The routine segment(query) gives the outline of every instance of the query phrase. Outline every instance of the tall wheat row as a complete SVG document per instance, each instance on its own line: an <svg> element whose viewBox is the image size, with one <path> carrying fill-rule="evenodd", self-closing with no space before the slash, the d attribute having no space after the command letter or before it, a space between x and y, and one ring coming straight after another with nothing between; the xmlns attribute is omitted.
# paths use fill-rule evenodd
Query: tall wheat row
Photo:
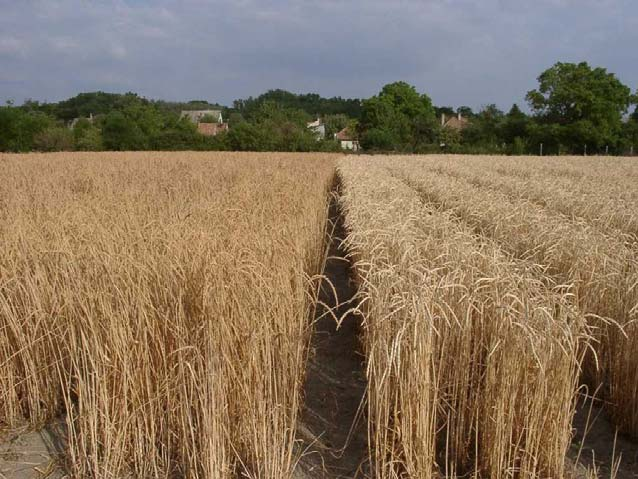
<svg viewBox="0 0 638 479"><path fill-rule="evenodd" d="M171 477L206 478L243 477L279 479L290 477L295 463L294 438L313 304L311 276L321 272L329 191L335 171L330 156L169 153L17 155L0 156L0 426L15 426L27 421L35 428L58 417L66 423L68 470L76 478Z"/></svg>
<svg viewBox="0 0 638 479"><path fill-rule="evenodd" d="M638 251L630 233L618 230L619 223L611 224L596 220L596 216L584 218L576 214L568 216L524 198L504 193L498 188L481 186L489 181L490 173L472 168L459 168L456 159L427 157L415 161L398 158L388 161L388 166L395 175L419 191L424 199L462 220L477 233L493 239L514 256L527 259L544 266L547 271L547 278L559 283L572 285L572 294L580 310L586 314L595 336L592 348L595 353L588 356L584 366L584 381L590 385L590 392L599 391L617 425L626 433L638 438L638 356L635 352L638 348ZM613 175L601 183L600 191L604 192ZM617 200L616 206L621 212L624 207L623 201ZM584 172L590 171L586 164L581 166Z"/></svg>
<svg viewBox="0 0 638 479"><path fill-rule="evenodd" d="M533 263L511 259L491 240L477 236L454 217L421 200L419 193L389 173L385 159L362 158L340 161L338 171L343 183L342 201L350 248L361 290L369 387L369 418L372 460L377 478L479 477L502 478L564 477L565 455L571 439L571 424L578 387L580 356L588 335L584 317L570 299L569 289L543 281L546 271Z"/></svg>

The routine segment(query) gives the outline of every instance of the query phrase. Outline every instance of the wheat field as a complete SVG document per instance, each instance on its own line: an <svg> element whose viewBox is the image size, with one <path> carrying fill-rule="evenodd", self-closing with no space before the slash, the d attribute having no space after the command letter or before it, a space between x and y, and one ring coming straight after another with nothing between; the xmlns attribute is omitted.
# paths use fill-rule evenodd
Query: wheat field
<svg viewBox="0 0 638 479"><path fill-rule="evenodd" d="M294 439L313 303L313 276L321 272L329 191L335 172L330 156L238 155L130 153L0 156L0 354L0 426L14 426L27 421L35 428L62 414L68 433L67 469L74 478L226 477L289 478L295 463Z"/></svg>
<svg viewBox="0 0 638 479"><path fill-rule="evenodd" d="M565 459L573 432L572 420L579 393L591 394L603 401L620 432L638 436L638 258L635 231L638 163L631 159L464 157L439 156L417 157L386 156L345 159L338 164L349 249L361 295L369 388L368 413L371 456L378 478L481 477L499 478L572 477Z"/></svg>
<svg viewBox="0 0 638 479"><path fill-rule="evenodd" d="M361 341L367 386L362 419L368 427L368 458L357 476L380 479L479 478L575 478L568 456L574 435L573 421L579 397L596 396L621 434L638 438L638 163L628 158L554 158L463 156L346 156L325 154L146 152L0 155L0 431L27 426L35 431L55 421L63 424L65 447L62 468L70 478L205 478L296 479L301 452L297 445L313 326L333 222L329 207L335 200L346 234L343 244L357 298L335 298L338 305L350 304L361 322Z"/></svg>

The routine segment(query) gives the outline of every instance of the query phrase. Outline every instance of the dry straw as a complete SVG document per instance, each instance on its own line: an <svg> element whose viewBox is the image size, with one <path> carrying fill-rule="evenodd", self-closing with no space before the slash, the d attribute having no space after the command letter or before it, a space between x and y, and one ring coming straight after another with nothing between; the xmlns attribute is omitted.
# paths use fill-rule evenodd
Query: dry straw
<svg viewBox="0 0 638 479"><path fill-rule="evenodd" d="M348 239L362 293L369 388L370 449L377 478L416 477L563 477L565 456L571 437L571 423L578 383L580 353L587 337L583 316L571 304L566 288L554 288L542 279L545 271L530 262L510 259L489 239L478 237L456 219L422 202L419 193L388 173L389 160L358 159L341 161L338 171L343 183L342 203L349 235Z"/></svg>
<svg viewBox="0 0 638 479"><path fill-rule="evenodd" d="M606 228L595 221L562 214L524 198L502 192L499 188L487 188L481 185L486 181L477 178L491 176L478 168L464 172L462 167L449 158L425 158L419 161L397 160L388 162L391 171L420 192L424 199L461 219L478 233L494 239L516 257L528 259L546 268L549 276L559 283L573 285L574 299L580 310L588 315L588 322L595 332L594 354L589 355L585 364L585 380L594 392L600 385L615 423L625 432L638 437L638 357L635 353L638 349L638 255L631 235L621 234L614 228ZM464 179L470 173L475 179Z"/></svg>
<svg viewBox="0 0 638 479"><path fill-rule="evenodd" d="M638 191L635 187L636 177L631 175L632 160L617 164L621 160L598 159L597 168L587 163L580 165L578 170L570 168L573 159L556 159L551 163L535 158L518 159L510 157L462 157L449 161L432 161L432 166L442 173L465 179L478 186L496 190L518 199L527 199L534 203L573 218L581 219L601 230L617 237L625 235L628 242L636 242L638 238ZM601 164L605 166L604 172L599 170Z"/></svg>
<svg viewBox="0 0 638 479"><path fill-rule="evenodd" d="M0 426L14 426L27 420L35 427L62 415L68 431L68 469L74 478L168 477L215 478L249 477L278 479L290 477L295 463L294 440L313 304L309 277L321 271L329 191L334 173L333 158L324 156L171 153L0 156Z"/></svg>

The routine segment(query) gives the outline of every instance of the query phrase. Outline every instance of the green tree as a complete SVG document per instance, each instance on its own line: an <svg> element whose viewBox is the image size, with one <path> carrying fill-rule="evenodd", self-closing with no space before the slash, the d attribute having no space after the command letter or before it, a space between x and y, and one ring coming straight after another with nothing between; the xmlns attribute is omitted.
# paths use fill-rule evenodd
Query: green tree
<svg viewBox="0 0 638 479"><path fill-rule="evenodd" d="M278 102L272 101L264 101L259 106L257 110L250 116L248 121L237 118L237 123L231 127L226 137L227 145L230 149L242 151L322 151L335 149L337 145L335 141L327 140L318 141L314 133L306 126L311 117L304 110L285 107Z"/></svg>
<svg viewBox="0 0 638 479"><path fill-rule="evenodd" d="M441 128L439 135L439 144L445 151L452 152L457 152L461 144L462 136L460 131L456 129L452 128Z"/></svg>
<svg viewBox="0 0 638 479"><path fill-rule="evenodd" d="M120 110L115 110L106 115L102 122L102 132L104 147L109 150L146 150L153 147L154 139L161 135L163 131L174 126L177 115L173 113L167 115L163 114L156 106L148 104L134 103Z"/></svg>
<svg viewBox="0 0 638 479"><path fill-rule="evenodd" d="M211 114L205 114L200 120L201 123L217 123L218 121L216 117Z"/></svg>
<svg viewBox="0 0 638 479"><path fill-rule="evenodd" d="M470 118L474 117L475 113L474 113L472 108L468 106L461 106L457 108L457 114L461 114L462 116L466 118Z"/></svg>
<svg viewBox="0 0 638 479"><path fill-rule="evenodd" d="M97 125L85 118L80 118L75 124L73 131L75 149L79 151L100 151L104 149L101 130Z"/></svg>
<svg viewBox="0 0 638 479"><path fill-rule="evenodd" d="M314 133L306 127L307 123L311 118L305 111L297 109L283 107L279 104L271 101L266 101L260 107L257 116L256 125L261 131L261 135L265 149L275 151L311 151L317 148L317 139Z"/></svg>
<svg viewBox="0 0 638 479"><path fill-rule="evenodd" d="M468 126L462 130L463 144L474 148L478 148L481 152L499 152L503 142L503 134L502 129L504 121L504 114L496 105L491 104L482 108L478 114L475 114Z"/></svg>
<svg viewBox="0 0 638 479"><path fill-rule="evenodd" d="M527 146L525 141L523 137L516 136L518 137L514 137L512 143L508 145L508 149L507 153L510 155L524 155L527 151Z"/></svg>
<svg viewBox="0 0 638 479"><path fill-rule="evenodd" d="M55 126L55 119L46 114L36 111L25 111L9 103L8 105L0 108L0 151L23 152L27 152L34 149L34 140L37 135L47 129Z"/></svg>
<svg viewBox="0 0 638 479"><path fill-rule="evenodd" d="M238 112L231 112L228 117L228 122L230 130L239 124L246 121L242 114Z"/></svg>
<svg viewBox="0 0 638 479"><path fill-rule="evenodd" d="M413 151L421 145L433 143L437 135L437 124L434 108L430 99L427 95L418 93L414 87L404 82L396 82L384 86L379 94L363 102L363 106L359 126L362 146L367 149L388 149Z"/></svg>
<svg viewBox="0 0 638 479"><path fill-rule="evenodd" d="M509 145L513 144L516 138L521 139L526 137L529 123L529 117L519 108L517 104L514 104L503 119L501 132L503 141Z"/></svg>
<svg viewBox="0 0 638 479"><path fill-rule="evenodd" d="M165 121L149 138L150 148L154 150L167 151L215 149L207 143L206 138L199 134L196 125L186 118L181 119L175 115L171 115Z"/></svg>
<svg viewBox="0 0 638 479"><path fill-rule="evenodd" d="M79 151L102 151L104 147L101 130L97 127L91 124L88 128L84 129L76 134L74 130L75 142L75 149Z"/></svg>
<svg viewBox="0 0 638 479"><path fill-rule="evenodd" d="M129 107L137 105L150 105L149 101L131 92L124 94L107 93L99 91L95 92L81 93L67 100L58 103L55 109L57 117L65 121L69 121L75 118L85 118L91 115L102 115L107 114L113 111L121 111Z"/></svg>
<svg viewBox="0 0 638 479"><path fill-rule="evenodd" d="M348 116L344 114L338 113L340 114L327 115L322 118L326 128L326 137L329 139L333 138L335 134L349 126L352 120Z"/></svg>
<svg viewBox="0 0 638 479"><path fill-rule="evenodd" d="M105 116L102 126L102 132L104 147L108 150L122 151L146 149L148 139L133 119L130 118L120 111L114 111Z"/></svg>
<svg viewBox="0 0 638 479"><path fill-rule="evenodd" d="M542 127L535 129L536 135L544 136L550 133L557 136L550 143L565 148L573 153L580 153L586 144L591 152L602 149L607 145L614 147L620 143L622 127L622 119L632 101L631 90L617 79L615 75L602 68L592 68L585 62L577 64L559 62L538 76L539 88L527 93L526 98L535 115L536 123Z"/></svg>
<svg viewBox="0 0 638 479"><path fill-rule="evenodd" d="M59 126L54 126L45 129L34 136L33 145L36 150L45 152L64 151L72 151L74 148L74 136L72 131L65 127Z"/></svg>
<svg viewBox="0 0 638 479"><path fill-rule="evenodd" d="M270 90L256 98L241 99L233 102L233 110L243 115L246 120L255 120L259 112L260 106L264 103L271 102L276 104L283 108L295 110L301 110L312 117L340 114L344 114L350 118L359 118L361 111L361 101L358 99L344 99L340 97L324 98L319 95L314 93L302 94L297 94L280 89Z"/></svg>
<svg viewBox="0 0 638 479"><path fill-rule="evenodd" d="M267 135L266 131L251 123L245 121L238 124L231 129L228 134L228 143L231 150L236 151L268 151L273 149L273 145Z"/></svg>
<svg viewBox="0 0 638 479"><path fill-rule="evenodd" d="M623 125L621 146L620 149L620 153L627 154L629 153L638 154L638 106L635 112L631 115Z"/></svg>

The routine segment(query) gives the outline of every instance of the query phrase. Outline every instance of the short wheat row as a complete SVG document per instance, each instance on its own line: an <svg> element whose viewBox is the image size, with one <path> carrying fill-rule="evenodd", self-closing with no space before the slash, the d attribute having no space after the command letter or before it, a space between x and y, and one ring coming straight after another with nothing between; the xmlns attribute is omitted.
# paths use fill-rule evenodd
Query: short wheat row
<svg viewBox="0 0 638 479"><path fill-rule="evenodd" d="M472 158L466 160L448 161L436 159L430 162L437 172L465 179L477 186L496 190L507 194L515 199L526 199L546 208L563 214L571 218L581 218L601 230L617 237L627 235L627 241L631 243L638 241L638 189L599 178L582 178L556 177L541 168L529 175L522 177L517 175L520 161L513 158L494 160L494 165L482 158L476 159ZM535 160L530 160L533 166ZM560 163L561 159L554 159Z"/></svg>

